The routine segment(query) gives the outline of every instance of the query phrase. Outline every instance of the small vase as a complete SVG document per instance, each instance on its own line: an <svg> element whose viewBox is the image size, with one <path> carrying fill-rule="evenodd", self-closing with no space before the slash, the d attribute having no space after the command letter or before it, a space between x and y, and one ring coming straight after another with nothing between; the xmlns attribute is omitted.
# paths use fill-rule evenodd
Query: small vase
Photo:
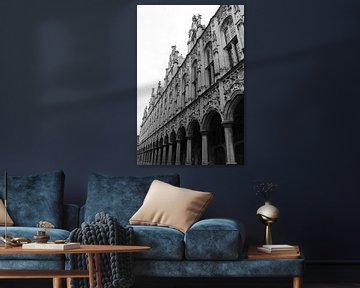
<svg viewBox="0 0 360 288"><path fill-rule="evenodd" d="M50 238L46 233L46 231L38 231L36 235L33 236L33 240L34 239L36 243L47 243Z"/></svg>
<svg viewBox="0 0 360 288"><path fill-rule="evenodd" d="M271 202L267 201L266 200L265 205L264 205L260 207L257 211L257 214L261 222L265 225L266 225L265 232L264 241L266 245L271 245L272 243L271 224L275 223L278 218L280 217L280 213L278 208L272 205Z"/></svg>

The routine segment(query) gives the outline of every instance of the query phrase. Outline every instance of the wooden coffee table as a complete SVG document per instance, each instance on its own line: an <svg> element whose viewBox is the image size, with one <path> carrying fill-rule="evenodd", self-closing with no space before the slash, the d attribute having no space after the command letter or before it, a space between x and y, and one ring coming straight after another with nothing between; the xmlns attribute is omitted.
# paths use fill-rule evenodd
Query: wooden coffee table
<svg viewBox="0 0 360 288"><path fill-rule="evenodd" d="M96 282L98 288L102 288L101 279L101 259L100 254L105 253L116 253L139 252L144 252L151 248L147 246L134 246L112 245L81 245L79 249L63 250L26 250L19 247L6 248L2 247L0 249L0 254L8 255L10 254L14 255L37 254L87 254L88 258L88 270L0 270L0 279L9 279L52 278L53 280L53 288L58 288L62 287L62 279L66 278L69 285L71 278L89 278L89 288L95 288L95 281L93 275L95 274Z"/></svg>

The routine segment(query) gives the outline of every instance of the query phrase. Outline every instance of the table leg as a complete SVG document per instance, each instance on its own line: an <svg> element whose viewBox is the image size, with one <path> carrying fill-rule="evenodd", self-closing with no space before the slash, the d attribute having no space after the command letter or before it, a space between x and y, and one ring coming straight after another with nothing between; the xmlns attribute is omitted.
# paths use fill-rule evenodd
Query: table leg
<svg viewBox="0 0 360 288"><path fill-rule="evenodd" d="M66 278L66 286L67 288L71 288L71 278Z"/></svg>
<svg viewBox="0 0 360 288"><path fill-rule="evenodd" d="M302 278L298 276L294 277L293 278L293 288L301 288L302 284L301 286L302 282Z"/></svg>
<svg viewBox="0 0 360 288"><path fill-rule="evenodd" d="M87 254L88 258L88 263L89 279L89 288L95 288L94 277L94 265L93 258L94 254L90 253Z"/></svg>
<svg viewBox="0 0 360 288"><path fill-rule="evenodd" d="M95 262L96 276L97 284L97 288L102 288L101 270L101 256L98 252L95 256Z"/></svg>
<svg viewBox="0 0 360 288"><path fill-rule="evenodd" d="M53 288L62 288L62 279L60 278L53 278Z"/></svg>

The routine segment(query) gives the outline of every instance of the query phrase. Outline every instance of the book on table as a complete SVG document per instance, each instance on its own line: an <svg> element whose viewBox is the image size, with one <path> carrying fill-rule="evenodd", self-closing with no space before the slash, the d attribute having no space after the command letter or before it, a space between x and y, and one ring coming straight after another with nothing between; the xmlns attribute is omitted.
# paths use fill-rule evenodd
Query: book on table
<svg viewBox="0 0 360 288"><path fill-rule="evenodd" d="M80 243L72 242L68 242L70 243L63 243L59 244L55 243L31 243L23 244L22 247L23 249L34 250L62 250L79 249L80 247Z"/></svg>
<svg viewBox="0 0 360 288"><path fill-rule="evenodd" d="M282 244L278 245L266 245L258 246L257 249L260 252L262 252L270 254L284 254L282 253L291 254L297 254L299 253L299 249L298 246L287 245L285 244Z"/></svg>

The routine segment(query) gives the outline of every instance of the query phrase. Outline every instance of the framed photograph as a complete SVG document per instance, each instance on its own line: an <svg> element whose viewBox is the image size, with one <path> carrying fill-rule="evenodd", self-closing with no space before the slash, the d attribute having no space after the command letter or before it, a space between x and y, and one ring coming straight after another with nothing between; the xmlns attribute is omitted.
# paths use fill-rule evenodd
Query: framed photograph
<svg viewBox="0 0 360 288"><path fill-rule="evenodd" d="M244 5L137 5L137 12L137 165L223 165L244 164L244 25Z"/></svg>

